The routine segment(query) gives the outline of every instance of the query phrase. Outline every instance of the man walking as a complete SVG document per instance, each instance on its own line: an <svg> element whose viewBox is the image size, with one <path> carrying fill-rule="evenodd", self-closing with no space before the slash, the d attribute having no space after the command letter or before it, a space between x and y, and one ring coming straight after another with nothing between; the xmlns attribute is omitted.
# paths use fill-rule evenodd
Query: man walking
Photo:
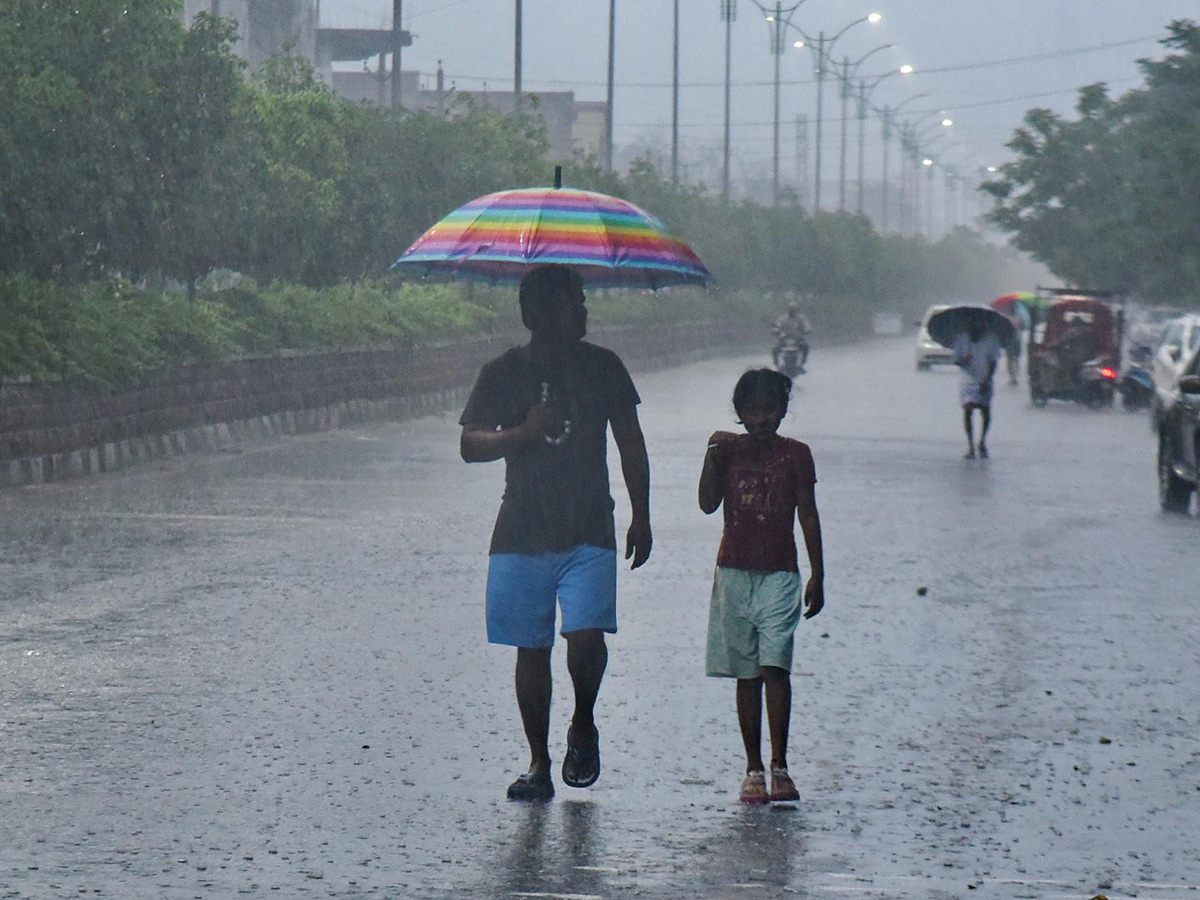
<svg viewBox="0 0 1200 900"><path fill-rule="evenodd" d="M986 441L991 422L991 407L994 374L1002 351L999 339L995 333L973 322L969 329L957 336L954 349L954 361L962 370L960 397L963 409L963 419L968 445L964 459L976 459L973 426L973 411L978 409L980 413L981 431L978 446L978 456L986 460L989 454Z"/></svg>
<svg viewBox="0 0 1200 900"><path fill-rule="evenodd" d="M488 642L517 646L516 695L531 754L530 768L508 787L509 800L546 801L554 795L548 739L552 687L550 662L557 606L561 607L561 624L576 701L561 772L565 784L587 788L600 773L599 737L592 713L608 658L604 634L616 632L616 541L606 455L609 425L616 442L633 513L624 555L638 569L651 553L652 537L649 515L649 464L636 409L640 399L625 366L614 353L584 341L587 317L582 280L576 271L562 266L539 266L522 279L519 295L522 319L531 334L528 344L509 350L483 367L462 415L461 455L466 462L506 461L506 487L492 537L486 595Z"/></svg>

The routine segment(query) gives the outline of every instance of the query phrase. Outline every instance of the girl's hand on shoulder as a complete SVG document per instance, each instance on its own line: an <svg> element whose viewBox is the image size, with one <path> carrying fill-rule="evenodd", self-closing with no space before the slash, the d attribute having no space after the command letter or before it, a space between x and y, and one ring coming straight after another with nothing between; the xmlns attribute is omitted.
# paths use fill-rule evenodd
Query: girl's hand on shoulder
<svg viewBox="0 0 1200 900"><path fill-rule="evenodd" d="M709 446L716 444L723 444L740 436L737 433L721 430L713 432L708 441Z"/></svg>

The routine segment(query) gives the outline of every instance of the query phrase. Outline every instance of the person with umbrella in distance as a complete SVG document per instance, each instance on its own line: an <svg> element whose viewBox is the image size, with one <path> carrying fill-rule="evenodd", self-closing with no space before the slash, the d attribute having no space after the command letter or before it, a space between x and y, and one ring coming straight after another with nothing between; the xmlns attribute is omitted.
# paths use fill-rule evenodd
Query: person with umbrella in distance
<svg viewBox="0 0 1200 900"><path fill-rule="evenodd" d="M978 444L978 454L981 459L989 458L986 441L991 421L990 409L993 392L993 380L996 368L1003 351L1002 344L995 331L990 329L977 317L966 322L966 328L958 333L953 346L955 363L963 370L960 394L963 410L963 418L968 444L964 459L974 459L976 455L973 425L973 413L977 408L980 412L981 432Z"/></svg>
<svg viewBox="0 0 1200 900"><path fill-rule="evenodd" d="M530 768L508 787L509 800L548 801L554 794L548 736L552 687L550 665L557 606L560 610L575 704L561 770L562 781L575 788L593 785L600 773L599 737L593 711L607 662L606 633L616 632L616 538L606 456L608 427L612 428L631 505L632 521L626 536L625 555L635 569L647 562L652 545L649 505L649 462L637 412L639 396L623 362L612 352L585 341L587 316L582 277L573 268L554 265L534 267L520 280L519 295L522 320L530 332L529 342L506 352L483 367L461 417L461 454L466 463L506 460L506 487L492 536L486 592L487 640L517 647L515 693L531 755Z"/></svg>

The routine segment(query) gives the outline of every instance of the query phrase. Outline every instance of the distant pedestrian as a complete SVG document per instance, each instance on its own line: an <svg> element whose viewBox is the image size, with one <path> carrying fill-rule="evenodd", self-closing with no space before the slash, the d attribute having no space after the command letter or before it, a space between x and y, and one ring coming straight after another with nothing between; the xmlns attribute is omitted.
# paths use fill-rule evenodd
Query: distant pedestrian
<svg viewBox="0 0 1200 900"><path fill-rule="evenodd" d="M1020 315L1016 313L1015 308L1005 315L1013 325L1012 335L1004 342L1003 347L1010 386L1016 386L1018 382L1019 364L1022 353L1025 327L1024 321Z"/></svg>
<svg viewBox="0 0 1200 900"><path fill-rule="evenodd" d="M582 280L575 270L559 266L539 266L522 279L519 295L522 319L531 334L528 344L509 350L483 367L462 415L461 455L466 462L506 461L506 487L491 541L486 596L488 642L517 646L516 695L531 755L530 769L508 787L508 799L539 802L554 796L548 740L552 686L550 661L558 606L575 702L561 773L566 785L587 788L600 774L599 734L594 721L594 706L608 658L604 634L616 632L616 541L606 457L608 427L612 427L633 512L624 554L637 569L651 554L648 459L636 408L641 400L625 367L613 352L583 341L587 318Z"/></svg>
<svg viewBox="0 0 1200 900"><path fill-rule="evenodd" d="M954 361L962 370L960 397L963 409L963 420L969 448L963 458L972 459L976 458L976 445L974 440L973 413L976 409L980 411L981 432L978 444L978 456L985 459L989 456L986 441L991 422L990 410L994 387L994 374L1002 352L1001 342L994 332L974 322L968 330L959 334L955 341Z"/></svg>
<svg viewBox="0 0 1200 900"><path fill-rule="evenodd" d="M816 472L809 445L777 434L788 407L792 385L789 377L766 368L745 372L734 389L733 406L746 434L718 431L710 437L699 484L699 506L708 515L724 505L724 532L718 555L710 607L705 670L708 676L737 678L736 707L746 754L746 773L739 798L747 804L797 800L800 796L788 771L787 756L794 635L803 607L805 619L817 615L824 606L822 533L815 497ZM769 791L761 751L762 707L764 687L771 748L771 775ZM802 591L794 529L797 516L805 540L811 573Z"/></svg>

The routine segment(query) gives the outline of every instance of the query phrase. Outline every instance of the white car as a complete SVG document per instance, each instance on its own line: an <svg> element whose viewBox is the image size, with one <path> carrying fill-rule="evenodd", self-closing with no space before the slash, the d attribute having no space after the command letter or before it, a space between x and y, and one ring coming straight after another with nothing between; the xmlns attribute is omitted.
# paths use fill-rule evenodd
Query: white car
<svg viewBox="0 0 1200 900"><path fill-rule="evenodd" d="M926 311L920 323L915 346L915 354L916 366L919 371L925 371L938 364L954 364L954 352L931 339L926 326L929 320L934 314L951 307L947 305L932 305Z"/></svg>
<svg viewBox="0 0 1200 900"><path fill-rule="evenodd" d="M1166 326L1161 340L1154 352L1152 375L1155 387L1155 397L1153 403L1153 421L1158 422L1164 409L1169 408L1175 398L1179 379L1188 363L1200 349L1200 315L1188 314L1175 319Z"/></svg>

